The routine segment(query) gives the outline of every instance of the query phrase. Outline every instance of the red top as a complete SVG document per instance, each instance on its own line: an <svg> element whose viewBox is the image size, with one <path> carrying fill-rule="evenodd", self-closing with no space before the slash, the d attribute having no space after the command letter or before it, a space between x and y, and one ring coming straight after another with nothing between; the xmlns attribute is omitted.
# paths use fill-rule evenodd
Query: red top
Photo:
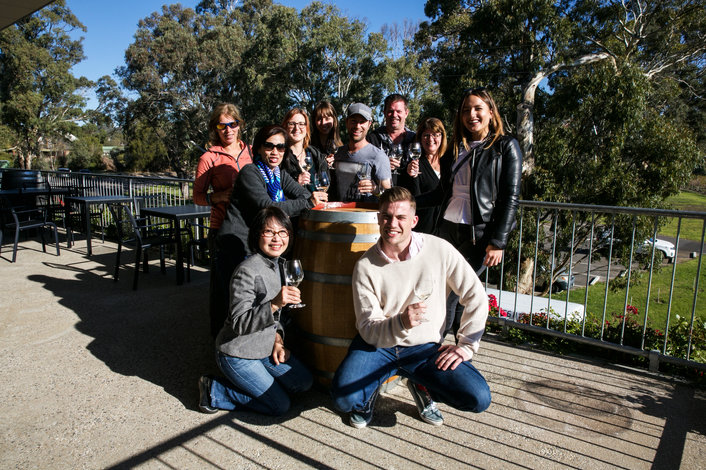
<svg viewBox="0 0 706 470"><path fill-rule="evenodd" d="M230 154L221 146L213 146L200 157L196 172L196 176L193 186L193 195L194 203L200 205L209 205L206 196L210 186L214 192L232 189L236 177L243 166L252 163L251 148L239 140L240 152L236 157ZM211 205L210 224L211 229L216 230L221 227L227 208L227 201Z"/></svg>

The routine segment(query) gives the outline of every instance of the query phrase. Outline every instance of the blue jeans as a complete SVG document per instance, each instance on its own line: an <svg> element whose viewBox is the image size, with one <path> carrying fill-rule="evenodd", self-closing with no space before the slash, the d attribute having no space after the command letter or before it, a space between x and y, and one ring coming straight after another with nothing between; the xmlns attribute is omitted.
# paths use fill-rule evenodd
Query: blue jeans
<svg viewBox="0 0 706 470"><path fill-rule="evenodd" d="M369 411L370 399L381 384L394 375L399 375L426 387L433 400L446 404L458 410L478 413L487 409L491 401L490 390L484 378L469 361L464 361L453 370L441 371L435 364L441 344L431 343L407 347L376 348L366 343L358 334L354 339L345 358L337 370L332 383L331 394L336 408L343 412L356 411Z"/></svg>
<svg viewBox="0 0 706 470"><path fill-rule="evenodd" d="M227 380L217 378L213 380L210 392L210 406L225 410L250 410L265 414L277 416L284 414L289 410L290 404L288 393L296 393L306 391L312 386L313 378L311 374L305 366L292 355L286 362L275 365L270 356L262 359L246 359L229 356L217 351L216 356L217 363Z"/></svg>

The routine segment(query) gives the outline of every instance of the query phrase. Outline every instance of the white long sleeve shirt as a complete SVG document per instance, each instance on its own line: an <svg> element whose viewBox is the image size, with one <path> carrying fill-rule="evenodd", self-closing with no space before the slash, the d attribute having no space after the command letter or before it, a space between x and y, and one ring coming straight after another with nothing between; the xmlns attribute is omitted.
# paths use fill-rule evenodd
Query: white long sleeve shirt
<svg viewBox="0 0 706 470"><path fill-rule="evenodd" d="M458 343L471 357L478 349L488 314L488 299L482 284L469 264L453 246L444 240L428 234L419 234L424 237L420 250L407 260L391 263L383 257L376 246L370 247L356 264L353 273L353 295L357 329L363 339L368 343L376 347L411 346L432 342L438 343L443 340L446 317L446 298L451 290L458 294L464 309L458 334ZM425 302L427 306L426 315L427 321L409 329L405 329L399 316L408 305L418 302L414 289L418 284L433 284L432 294Z"/></svg>

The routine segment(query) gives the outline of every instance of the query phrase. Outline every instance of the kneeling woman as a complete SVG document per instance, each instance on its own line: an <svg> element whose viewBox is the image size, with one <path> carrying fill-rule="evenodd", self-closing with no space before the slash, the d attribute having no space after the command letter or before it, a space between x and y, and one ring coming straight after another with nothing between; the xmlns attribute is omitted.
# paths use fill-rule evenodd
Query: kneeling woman
<svg viewBox="0 0 706 470"><path fill-rule="evenodd" d="M203 377L199 379L200 400L199 407L202 412L213 413L219 409L228 410L249 410L271 415L283 415L290 407L289 393L303 392L311 387L313 381L311 373L284 347L282 327L279 322L282 309L287 304L300 303L300 291L296 287L283 285L280 256L286 251L292 231L292 225L286 214L279 208L271 206L260 211L253 221L248 238L249 248L254 254L241 263L235 270L230 285L230 308L229 315L216 339L216 360L226 379Z"/></svg>

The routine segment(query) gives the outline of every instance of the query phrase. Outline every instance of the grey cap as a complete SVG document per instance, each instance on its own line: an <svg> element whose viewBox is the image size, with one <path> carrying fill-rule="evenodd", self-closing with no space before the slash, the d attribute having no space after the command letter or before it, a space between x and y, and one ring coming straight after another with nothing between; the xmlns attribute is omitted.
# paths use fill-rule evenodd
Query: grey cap
<svg viewBox="0 0 706 470"><path fill-rule="evenodd" d="M358 114L365 118L368 122L372 120L372 111L369 107L362 103L354 103L349 106L347 110L347 117L350 117L356 114Z"/></svg>

